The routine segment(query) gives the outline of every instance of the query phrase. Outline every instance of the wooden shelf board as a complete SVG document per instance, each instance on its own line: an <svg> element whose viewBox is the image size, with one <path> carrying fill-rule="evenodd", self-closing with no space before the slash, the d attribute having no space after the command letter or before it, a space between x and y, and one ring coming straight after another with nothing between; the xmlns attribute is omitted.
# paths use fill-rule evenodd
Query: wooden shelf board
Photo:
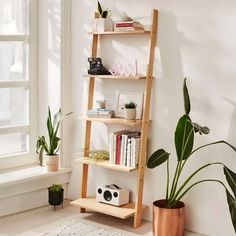
<svg viewBox="0 0 236 236"><path fill-rule="evenodd" d="M130 126L138 126L142 125L142 120L127 120L123 118L90 118L86 117L85 119L88 121L101 122L109 124L120 124Z"/></svg>
<svg viewBox="0 0 236 236"><path fill-rule="evenodd" d="M119 207L114 206L102 203L96 202L96 201L95 197L88 197L86 198L81 198L77 200L71 202L72 205L80 206L80 207L94 211L108 215L109 215L123 219L130 218L128 217L134 216L135 212L135 204L132 202L129 203L123 206ZM147 206L143 206L143 210L145 208L147 208Z"/></svg>
<svg viewBox="0 0 236 236"><path fill-rule="evenodd" d="M142 75L132 76L114 75L94 75L88 74L83 76L88 78L91 77L102 79L112 79L127 80L142 80L146 79L146 76Z"/></svg>
<svg viewBox="0 0 236 236"><path fill-rule="evenodd" d="M129 172L127 173L137 170L137 168L135 168L119 165L111 164L110 165L109 160L101 161L97 161L90 159L92 158L86 157L82 157L75 160L77 161L84 164L94 165L108 169L110 169L123 172Z"/></svg>
<svg viewBox="0 0 236 236"><path fill-rule="evenodd" d="M99 35L129 35L144 34L150 34L150 31L144 30L134 30L132 31L113 31L97 32L90 32L90 34Z"/></svg>

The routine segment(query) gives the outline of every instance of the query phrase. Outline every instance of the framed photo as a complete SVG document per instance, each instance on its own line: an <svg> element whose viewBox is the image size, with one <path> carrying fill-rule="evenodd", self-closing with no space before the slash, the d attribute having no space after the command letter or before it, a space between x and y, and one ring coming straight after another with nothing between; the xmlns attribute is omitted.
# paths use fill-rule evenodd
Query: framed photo
<svg viewBox="0 0 236 236"><path fill-rule="evenodd" d="M117 102L116 111L115 113L116 117L124 117L124 112L123 108L125 104L131 102L131 101L137 104L136 111L136 119L142 119L143 103L144 94L143 93L133 92L119 92L118 90L117 95Z"/></svg>

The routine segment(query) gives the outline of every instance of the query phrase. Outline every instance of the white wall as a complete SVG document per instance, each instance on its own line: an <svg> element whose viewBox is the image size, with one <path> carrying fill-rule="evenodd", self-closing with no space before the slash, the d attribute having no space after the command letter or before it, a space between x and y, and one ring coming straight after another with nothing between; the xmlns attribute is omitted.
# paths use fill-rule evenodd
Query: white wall
<svg viewBox="0 0 236 236"><path fill-rule="evenodd" d="M110 8L112 12L121 11L126 11L128 15L136 19L149 17L152 8L157 8L159 12L159 30L158 45L156 49L155 72L152 105L152 125L149 138L149 154L161 147L172 153L171 157L174 165L175 159L175 150L173 142L176 123L178 119L183 113L182 84L184 76L189 78L188 84L192 101L192 119L210 127L212 134L202 137L196 136L196 146L212 141L224 139L236 145L236 111L235 106L236 102L235 85L236 68L234 64L236 60L236 41L235 14L236 2L232 0L225 1L221 0L200 0L196 1L190 0L175 1L163 0L134 0L126 1L102 0L102 4ZM187 229L212 236L235 235L233 229L227 206L225 193L224 189L216 184L204 184L197 187L188 194L184 200L186 204L186 225ZM91 37L86 33L91 27L91 19L96 8L96 1L90 0L72 0L72 7L72 106L77 118L84 114L87 92L87 80L82 78L88 66L87 58L90 54L91 48ZM130 61L137 58L141 72L145 72L147 61L147 45L144 36L129 38L119 36L115 38L104 37L103 43L100 47L99 55L103 58L105 65L109 66L115 62ZM222 144L200 152L193 157L185 171L185 176L204 163L220 160L236 171L236 155ZM165 166L158 169L146 171L144 195L144 203L150 206L149 212L145 215L145 219L151 219L151 207L153 201L164 196L165 184ZM97 169L92 167L89 177L89 194L94 193L95 185L103 183L115 183L128 187L134 191L135 174L123 174L108 170ZM141 91L144 82L137 82L134 87L132 82L122 82L97 80L95 98L106 97L109 108L115 108L115 90L126 91ZM113 127L100 124L96 124L93 129L92 144L93 149L107 148L107 134ZM83 146L84 129L81 120L75 119L72 149L74 158L78 157ZM79 198L80 166L76 163L69 188L70 198ZM198 176L195 180L203 178L216 178L223 179L222 169L217 167L211 167Z"/></svg>

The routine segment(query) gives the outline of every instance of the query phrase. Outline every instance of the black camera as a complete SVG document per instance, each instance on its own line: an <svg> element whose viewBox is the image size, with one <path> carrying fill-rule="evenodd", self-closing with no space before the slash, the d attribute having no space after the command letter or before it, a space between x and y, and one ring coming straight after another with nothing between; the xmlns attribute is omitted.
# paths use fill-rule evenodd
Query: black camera
<svg viewBox="0 0 236 236"><path fill-rule="evenodd" d="M88 58L88 61L90 65L90 67L88 71L88 74L95 75L110 75L111 73L104 67L102 63L102 59L100 58Z"/></svg>

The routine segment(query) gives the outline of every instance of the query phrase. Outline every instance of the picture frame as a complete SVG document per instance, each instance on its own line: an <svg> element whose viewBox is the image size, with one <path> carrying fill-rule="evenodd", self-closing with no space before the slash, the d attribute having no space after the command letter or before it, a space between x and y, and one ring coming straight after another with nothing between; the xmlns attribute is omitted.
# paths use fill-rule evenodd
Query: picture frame
<svg viewBox="0 0 236 236"><path fill-rule="evenodd" d="M125 103L129 103L131 101L137 104L136 111L136 119L142 119L143 105L144 93L140 92L125 92L117 91L117 98L115 116L118 117L124 117L124 112L123 108Z"/></svg>

